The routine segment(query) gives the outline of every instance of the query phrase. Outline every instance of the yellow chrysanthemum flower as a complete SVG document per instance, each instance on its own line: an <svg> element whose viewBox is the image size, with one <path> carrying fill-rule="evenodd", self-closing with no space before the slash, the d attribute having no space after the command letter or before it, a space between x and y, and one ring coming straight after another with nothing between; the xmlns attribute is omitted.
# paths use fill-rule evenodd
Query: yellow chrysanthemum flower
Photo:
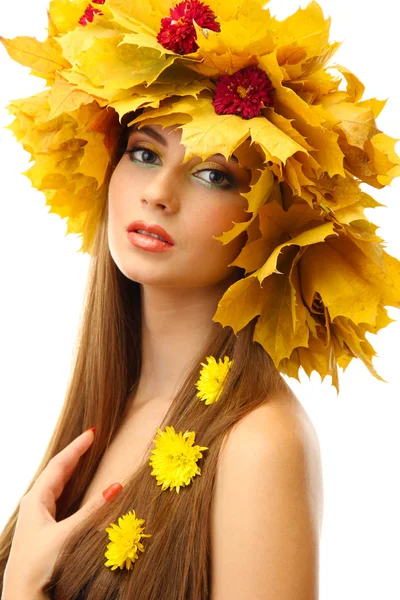
<svg viewBox="0 0 400 600"><path fill-rule="evenodd" d="M118 568L122 569L125 567L129 570L133 568L133 564L138 558L138 551L144 552L144 547L140 540L143 537L151 537L151 534L146 534L142 533L144 528L142 526L145 520L136 518L135 511L133 510L118 519L118 525L113 523L105 530L108 534L111 542L107 546L107 551L104 556L108 559L104 565L114 570Z"/></svg>
<svg viewBox="0 0 400 600"><path fill-rule="evenodd" d="M157 485L162 485L162 491L170 488L171 492L175 486L177 494L181 487L188 486L197 474L201 475L201 470L197 465L197 460L202 457L201 451L209 449L207 447L193 446L195 438L195 432L188 432L190 431L176 433L173 427L166 426L166 431L157 428L158 435L154 438L155 447L152 451L153 456L151 456L149 464L154 468L150 474L156 476L157 481Z"/></svg>
<svg viewBox="0 0 400 600"><path fill-rule="evenodd" d="M203 367L200 373L200 377L195 385L198 390L197 397L204 401L206 405L214 403L218 400L223 389L224 382L234 361L225 356L223 361L219 358L218 364L213 356L205 357L209 364L201 363Z"/></svg>

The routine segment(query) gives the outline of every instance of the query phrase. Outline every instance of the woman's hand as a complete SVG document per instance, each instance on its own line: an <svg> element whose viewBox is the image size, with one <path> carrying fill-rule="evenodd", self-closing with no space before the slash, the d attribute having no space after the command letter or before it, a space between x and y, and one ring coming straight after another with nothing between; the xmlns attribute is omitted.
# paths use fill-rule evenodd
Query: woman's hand
<svg viewBox="0 0 400 600"><path fill-rule="evenodd" d="M90 428L74 440L64 449L51 459L49 463L37 479L31 489L22 499L20 503L18 517L9 557L4 574L2 599L7 600L7 596L16 598L17 591L28 590L31 598L34 592L38 593L45 588L46 584L50 581L57 558L66 539L78 525L95 512L111 497L109 488L101 495L83 506L74 514L59 522L55 520L56 502L74 471L81 457L91 445L94 439L94 432ZM117 493L122 487L119 483L111 486L111 492Z"/></svg>

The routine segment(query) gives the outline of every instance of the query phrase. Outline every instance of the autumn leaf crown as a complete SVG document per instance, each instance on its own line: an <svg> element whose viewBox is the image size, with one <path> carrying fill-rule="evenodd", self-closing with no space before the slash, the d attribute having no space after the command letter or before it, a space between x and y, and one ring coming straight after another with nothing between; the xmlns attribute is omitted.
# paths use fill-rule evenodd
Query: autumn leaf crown
<svg viewBox="0 0 400 600"><path fill-rule="evenodd" d="M31 156L34 164L27 173L34 187L44 192L51 211L67 219L67 232L82 235L81 251L90 252L106 196L111 170L111 161L121 130L122 117L142 109L130 123L180 127L186 162L195 155L207 160L211 148L227 158L233 154L252 172L251 191L245 195L251 217L217 238L225 245L244 231L248 240L233 264L244 269L245 276L229 288L220 301L213 319L237 332L256 317L254 340L262 345L281 372L298 378L300 366L309 375L315 370L338 386L338 366L345 369L353 358L360 358L374 376L379 377L371 363L375 352L365 334L376 333L390 322L385 306L400 306L400 262L385 252L376 227L364 214L364 209L381 205L359 187L362 181L379 190L400 174L400 159L395 150L396 140L379 130L376 120L386 101L363 98L364 86L354 74L341 65L327 65L340 44L329 42L330 23L316 1L280 22L265 8L265 0L211 0L206 4L196 0L173 2L169 0L51 0L48 15L48 36L44 43L28 37L1 40L11 57L45 80L46 88L35 96L12 102L8 108L15 118L9 127Z"/></svg>

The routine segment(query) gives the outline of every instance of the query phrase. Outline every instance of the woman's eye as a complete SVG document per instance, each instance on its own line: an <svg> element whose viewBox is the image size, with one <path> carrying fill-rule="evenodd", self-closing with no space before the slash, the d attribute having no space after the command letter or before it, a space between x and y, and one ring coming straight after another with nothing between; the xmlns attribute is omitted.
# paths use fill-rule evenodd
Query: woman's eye
<svg viewBox="0 0 400 600"><path fill-rule="evenodd" d="M204 181L214 187L218 187L222 189L229 189L235 185L235 181L233 177L221 171L214 169L204 169L196 172L195 175L196 176L200 173L209 173L209 180ZM221 185L225 181L226 181L226 185Z"/></svg>
<svg viewBox="0 0 400 600"><path fill-rule="evenodd" d="M234 177L222 171L215 169L203 169L194 173L194 176L202 180L207 185L215 189L230 189L234 187L236 183ZM131 161L144 164L156 164L155 161L160 158L155 152L148 148L139 146L135 146L125 152L129 155ZM197 177L201 173L208 173L209 179L203 179L203 177ZM141 157L134 156L141 153Z"/></svg>
<svg viewBox="0 0 400 600"><path fill-rule="evenodd" d="M153 161L150 159L155 157L158 158L157 154L151 150L147 148L138 146L136 146L129 150L126 150L126 152L130 157L131 160L134 160L138 162L141 162L153 164ZM134 157L135 153L142 153L142 158L138 159Z"/></svg>

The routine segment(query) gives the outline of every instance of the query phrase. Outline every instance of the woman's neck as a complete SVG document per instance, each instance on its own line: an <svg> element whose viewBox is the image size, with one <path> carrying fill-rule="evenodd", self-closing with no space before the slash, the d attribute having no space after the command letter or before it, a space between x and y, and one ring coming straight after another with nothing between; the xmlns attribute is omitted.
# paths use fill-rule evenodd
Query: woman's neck
<svg viewBox="0 0 400 600"><path fill-rule="evenodd" d="M172 398L180 385L187 369L196 358L209 337L214 325L212 318L217 308L218 302L227 287L227 281L217 287L183 288L155 288L151 286L141 286L142 322L142 364L141 373L135 395L142 402L150 401L155 398Z"/></svg>

